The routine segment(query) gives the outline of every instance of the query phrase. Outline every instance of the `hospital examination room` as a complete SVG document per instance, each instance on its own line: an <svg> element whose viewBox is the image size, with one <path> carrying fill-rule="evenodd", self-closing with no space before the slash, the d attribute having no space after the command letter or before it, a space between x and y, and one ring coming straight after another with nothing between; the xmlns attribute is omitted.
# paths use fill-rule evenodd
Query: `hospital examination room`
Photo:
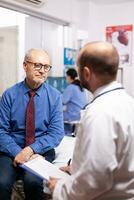
<svg viewBox="0 0 134 200"><path fill-rule="evenodd" d="M134 200L134 44L133 40L134 34L134 0L0 0L0 71L1 75L0 82L0 200Z"/></svg>

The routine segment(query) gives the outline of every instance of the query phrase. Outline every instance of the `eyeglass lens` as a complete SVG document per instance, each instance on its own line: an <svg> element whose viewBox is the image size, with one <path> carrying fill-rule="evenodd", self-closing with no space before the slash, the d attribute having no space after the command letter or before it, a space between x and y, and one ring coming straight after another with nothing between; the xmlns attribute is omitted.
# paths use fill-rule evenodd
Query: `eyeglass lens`
<svg viewBox="0 0 134 200"><path fill-rule="evenodd" d="M52 66L45 64L47 65L45 65L38 63L34 63L35 70L36 69L40 70L42 67L43 67L45 71L49 71L51 67Z"/></svg>

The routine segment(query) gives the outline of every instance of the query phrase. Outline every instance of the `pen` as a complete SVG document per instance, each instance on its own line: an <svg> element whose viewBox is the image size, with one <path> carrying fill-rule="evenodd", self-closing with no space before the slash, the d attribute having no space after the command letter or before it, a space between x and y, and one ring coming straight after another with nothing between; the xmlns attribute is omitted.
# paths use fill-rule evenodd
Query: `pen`
<svg viewBox="0 0 134 200"><path fill-rule="evenodd" d="M72 159L70 158L67 163L68 166L70 166L71 162Z"/></svg>

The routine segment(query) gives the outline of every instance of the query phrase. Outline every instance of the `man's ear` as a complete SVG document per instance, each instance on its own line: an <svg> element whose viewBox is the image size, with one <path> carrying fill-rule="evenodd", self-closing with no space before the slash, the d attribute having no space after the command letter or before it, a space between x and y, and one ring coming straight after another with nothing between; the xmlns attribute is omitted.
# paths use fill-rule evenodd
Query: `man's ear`
<svg viewBox="0 0 134 200"><path fill-rule="evenodd" d="M83 74L85 78L86 81L87 79L87 81L91 79L91 74L92 72L90 68L85 66L83 69Z"/></svg>
<svg viewBox="0 0 134 200"><path fill-rule="evenodd" d="M23 67L26 72L27 66L26 62L23 62Z"/></svg>

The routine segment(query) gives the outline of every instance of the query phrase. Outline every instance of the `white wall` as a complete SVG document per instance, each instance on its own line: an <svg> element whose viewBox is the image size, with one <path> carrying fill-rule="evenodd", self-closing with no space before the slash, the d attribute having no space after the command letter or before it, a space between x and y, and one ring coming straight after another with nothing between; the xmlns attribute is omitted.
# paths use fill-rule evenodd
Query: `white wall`
<svg viewBox="0 0 134 200"><path fill-rule="evenodd" d="M86 0L66 0L68 1L60 0L45 0L45 4L44 5L40 7L36 6L32 6L25 3L26 4L21 3L22 0L21 1L9 0L0 0L0 5L5 4L10 4L12 8L16 7L16 5L18 9L22 10L21 7L22 7L24 12L30 10L34 12L44 14L49 17L56 18L58 22L58 18L60 23L60 20L62 20L68 23L72 26L74 25L75 28L74 32L77 31L76 29L80 30L84 30L87 31L88 29L87 24L89 17L88 18L89 12L89 8L88 10L89 4L90 3Z"/></svg>
<svg viewBox="0 0 134 200"><path fill-rule="evenodd" d="M0 9L0 58L0 67L1 75L0 92L0 96L6 88L9 87L15 83L16 83L16 81L20 80L23 75L22 64L22 58L24 55L24 26L25 16L24 14L20 14L16 12L1 8ZM15 67L18 66L19 64L19 67Z"/></svg>
<svg viewBox="0 0 134 200"><path fill-rule="evenodd" d="M67 47L74 48L78 49L78 43L77 39L79 39L85 40L87 37L86 33L85 35L85 39L82 35L80 39L78 33L81 31L87 33L88 33L89 27L88 28L89 14L89 2L84 0L66 0L68 1L60 0L48 0L46 4L41 10L42 11L46 14L66 21L70 23L70 36L68 42Z"/></svg>
<svg viewBox="0 0 134 200"><path fill-rule="evenodd" d="M91 0L93 1L90 1L89 11L90 15L89 20L89 40L105 40L105 29L107 26L126 25L134 24L134 2L128 1L120 3L104 3L106 4L92 3L95 1ZM131 94L134 98L134 59L133 54L132 55L132 66L126 67L123 68L123 84L126 89L130 95ZM134 49L134 45L132 48L132 53L133 53Z"/></svg>
<svg viewBox="0 0 134 200"><path fill-rule="evenodd" d="M53 17L58 18L71 23L71 24L75 24L79 29L83 29L87 30L88 29L87 24L89 18L88 17L89 12L88 7L89 4L88 1L82 0L46 0L46 1L45 5L41 8L37 9L40 11L38 12L43 12L43 13Z"/></svg>

